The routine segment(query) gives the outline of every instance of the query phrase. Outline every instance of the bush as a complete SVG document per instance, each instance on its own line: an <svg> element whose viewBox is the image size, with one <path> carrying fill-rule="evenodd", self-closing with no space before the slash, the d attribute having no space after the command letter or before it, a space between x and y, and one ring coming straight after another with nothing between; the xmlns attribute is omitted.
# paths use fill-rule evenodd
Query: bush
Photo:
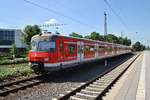
<svg viewBox="0 0 150 100"><path fill-rule="evenodd" d="M23 63L28 61L27 58L17 58L13 60L7 60L9 59L2 60L0 61L0 65L9 64L10 64Z"/></svg>
<svg viewBox="0 0 150 100"><path fill-rule="evenodd" d="M16 58L16 57L18 50L15 44L12 44L10 51L10 55L11 54L13 59Z"/></svg>
<svg viewBox="0 0 150 100"><path fill-rule="evenodd" d="M11 54L6 52L0 52L0 58L7 57L11 57Z"/></svg>
<svg viewBox="0 0 150 100"><path fill-rule="evenodd" d="M27 55L26 54L22 54L21 56L21 54L16 57L21 58L26 58Z"/></svg>
<svg viewBox="0 0 150 100"><path fill-rule="evenodd" d="M145 46L138 41L139 42L134 43L132 46L133 51L141 51L145 50Z"/></svg>
<svg viewBox="0 0 150 100"><path fill-rule="evenodd" d="M33 71L29 66L23 65L25 66L19 66L12 68L8 67L10 68L6 67L4 67L0 68L0 80L11 78L21 76L28 76L32 74L33 72Z"/></svg>

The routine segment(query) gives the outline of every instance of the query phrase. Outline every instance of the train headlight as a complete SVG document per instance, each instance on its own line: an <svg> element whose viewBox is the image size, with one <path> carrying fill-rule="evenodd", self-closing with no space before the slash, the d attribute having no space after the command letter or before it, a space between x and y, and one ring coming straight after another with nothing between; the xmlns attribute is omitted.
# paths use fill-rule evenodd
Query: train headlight
<svg viewBox="0 0 150 100"><path fill-rule="evenodd" d="M44 58L44 61L48 61L50 59L48 58Z"/></svg>

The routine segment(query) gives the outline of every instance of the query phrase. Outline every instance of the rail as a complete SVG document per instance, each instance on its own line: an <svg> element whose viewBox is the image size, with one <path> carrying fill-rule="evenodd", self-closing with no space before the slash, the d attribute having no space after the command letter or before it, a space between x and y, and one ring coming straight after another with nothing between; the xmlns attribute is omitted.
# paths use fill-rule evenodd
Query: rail
<svg viewBox="0 0 150 100"><path fill-rule="evenodd" d="M103 73L99 75L95 78L88 82L78 87L72 91L68 93L67 94L62 96L59 98L52 98L55 100L68 100L66 99L73 100L101 100L103 95L110 89L113 84L115 84L115 83L125 72L132 64L140 55L139 53L138 55L136 55L128 60L124 63L117 67L114 67L109 69Z"/></svg>
<svg viewBox="0 0 150 100"><path fill-rule="evenodd" d="M45 75L37 75L32 77L24 79L23 79L8 83L0 85L0 96L5 96L9 94L10 93L15 92L22 89L26 89L25 88L33 86L42 82L44 82L44 79L42 78L45 78Z"/></svg>

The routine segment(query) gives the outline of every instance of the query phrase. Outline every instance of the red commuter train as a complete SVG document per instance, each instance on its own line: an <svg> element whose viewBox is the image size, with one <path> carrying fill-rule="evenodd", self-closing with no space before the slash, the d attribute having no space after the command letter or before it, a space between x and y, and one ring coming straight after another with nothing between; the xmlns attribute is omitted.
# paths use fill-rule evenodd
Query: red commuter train
<svg viewBox="0 0 150 100"><path fill-rule="evenodd" d="M131 51L130 47L118 44L110 43L108 42L98 41L87 39L70 37L66 36L47 34L43 34L41 35L37 35L33 36L31 40L32 50L29 52L28 57L30 66L36 71L50 71L59 70L63 68L66 68L75 66L85 62L87 62L95 60L102 59L106 58L123 54L131 52Z"/></svg>

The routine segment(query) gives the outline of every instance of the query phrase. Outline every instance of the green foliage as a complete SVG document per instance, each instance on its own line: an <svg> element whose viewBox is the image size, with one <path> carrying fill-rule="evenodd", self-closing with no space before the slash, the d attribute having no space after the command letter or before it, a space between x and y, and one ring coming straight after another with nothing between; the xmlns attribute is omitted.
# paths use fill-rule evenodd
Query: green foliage
<svg viewBox="0 0 150 100"><path fill-rule="evenodd" d="M92 32L90 36L90 39L95 40L99 40L100 35L98 35L100 34L96 32Z"/></svg>
<svg viewBox="0 0 150 100"><path fill-rule="evenodd" d="M107 34L109 35L105 36L105 41L113 43L116 43L125 45L130 46L131 44L131 40L126 37L124 38L122 37L118 37L112 34Z"/></svg>
<svg viewBox="0 0 150 100"><path fill-rule="evenodd" d="M90 39L90 36L86 36L83 38Z"/></svg>
<svg viewBox="0 0 150 100"><path fill-rule="evenodd" d="M18 51L16 45L14 44L12 44L10 51L11 56L12 54L12 56L14 60L16 56Z"/></svg>
<svg viewBox="0 0 150 100"><path fill-rule="evenodd" d="M131 40L126 37L124 38L123 39L123 44L126 45L130 46L131 44Z"/></svg>
<svg viewBox="0 0 150 100"><path fill-rule="evenodd" d="M105 41L113 43L119 43L118 37L116 37L116 36L112 34L107 34L109 35L103 36L105 37Z"/></svg>
<svg viewBox="0 0 150 100"><path fill-rule="evenodd" d="M5 51L5 52L0 52L0 64L1 64L1 62L9 62L14 60L15 61L16 59L22 59L22 58L25 58L26 59L27 54L25 50L20 50L18 48L17 49L15 47L13 47L13 45L12 46L13 48L10 48L9 51ZM14 59L12 55L15 54L15 58ZM15 48L15 49L14 48Z"/></svg>
<svg viewBox="0 0 150 100"><path fill-rule="evenodd" d="M104 40L104 37L98 33L97 32L93 32L89 35L89 39L102 41Z"/></svg>
<svg viewBox="0 0 150 100"><path fill-rule="evenodd" d="M33 36L37 34L40 34L41 32L40 27L39 29L38 25L32 25L34 26L28 25L24 28L24 34L22 35L22 39L21 39L23 43L25 43L28 47L29 49L31 39L32 37Z"/></svg>
<svg viewBox="0 0 150 100"><path fill-rule="evenodd" d="M146 50L150 50L150 47L148 46L147 45Z"/></svg>
<svg viewBox="0 0 150 100"><path fill-rule="evenodd" d="M124 38L120 37L118 37L118 40L119 44L124 44Z"/></svg>
<svg viewBox="0 0 150 100"><path fill-rule="evenodd" d="M28 53L28 50L29 52L32 48L31 45L32 44L28 45L26 49L26 53Z"/></svg>
<svg viewBox="0 0 150 100"><path fill-rule="evenodd" d="M125 38L121 37L118 37L112 34L109 34L105 36L104 35L100 35L100 34L96 32L92 32L90 35L83 37L85 38L95 40L104 41L108 42L121 44L129 46L131 45L131 40L126 37Z"/></svg>
<svg viewBox="0 0 150 100"><path fill-rule="evenodd" d="M4 60L0 60L0 65L9 64L13 64L20 63L27 62L27 58L16 58L12 60L4 59L6 60L2 59Z"/></svg>
<svg viewBox="0 0 150 100"><path fill-rule="evenodd" d="M21 76L28 76L32 74L33 72L33 71L28 65L24 65L20 66L20 65L16 67L0 67L0 80L11 78Z"/></svg>
<svg viewBox="0 0 150 100"><path fill-rule="evenodd" d="M2 60L11 59L12 59L12 55L10 53L4 52L0 52L0 63Z"/></svg>
<svg viewBox="0 0 150 100"><path fill-rule="evenodd" d="M132 45L132 49L135 51L141 51L145 50L145 46L138 41L137 43L136 41L136 43Z"/></svg>
<svg viewBox="0 0 150 100"><path fill-rule="evenodd" d="M68 36L70 36L79 38L83 38L83 36L77 33L73 32L71 32L73 33Z"/></svg>

